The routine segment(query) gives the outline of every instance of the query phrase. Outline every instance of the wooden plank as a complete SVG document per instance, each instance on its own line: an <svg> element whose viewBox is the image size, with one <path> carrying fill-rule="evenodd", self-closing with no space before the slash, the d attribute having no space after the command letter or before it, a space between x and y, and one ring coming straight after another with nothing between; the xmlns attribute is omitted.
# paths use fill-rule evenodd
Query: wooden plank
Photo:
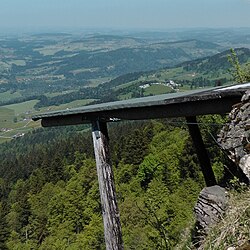
<svg viewBox="0 0 250 250"><path fill-rule="evenodd" d="M91 113L82 113L70 114L50 116L42 118L42 126L45 127L57 126L74 125L86 123L89 123L93 120L97 120L110 121L110 119L115 118L123 120L134 120L153 119L173 117L184 117L201 115L212 114L223 114L231 111L233 105L241 100L241 96L236 97L222 98L205 100L193 101L155 106L150 106L131 108L125 108L110 110L102 111Z"/></svg>
<svg viewBox="0 0 250 250"><path fill-rule="evenodd" d="M187 124L189 129L190 135L193 141L197 154L200 164L201 169L207 186L211 186L216 185L216 181L212 167L203 141L202 138L197 121L195 116L191 116L193 117L186 117Z"/></svg>
<svg viewBox="0 0 250 250"><path fill-rule="evenodd" d="M111 116L112 112L117 113L116 111L121 112L125 112L128 116L130 110L140 109L139 110L142 116L144 111L143 112L142 108L150 107L151 111L160 106L170 108L176 106L168 106L174 104L179 104L184 107L187 103L191 103L206 105L214 105L213 100L216 100L220 102L220 106L217 106L218 112L221 114L222 110L221 106L224 106L223 110L231 108L232 104L239 102L242 96L249 87L250 83L249 84L237 85L225 88L224 87L191 91L167 94L132 99L120 101L106 103L102 103L93 105L85 106L78 108L49 112L42 114L37 114L31 118L35 121L41 119L46 119L56 117L69 117L73 115L81 115L81 119L85 121L91 122L93 120L98 120L97 117L101 117L106 114L111 114L110 118L115 118L115 116ZM199 112L206 112L203 108ZM175 116L177 117L182 115L177 113ZM90 120L91 116L97 118ZM198 110L201 107L197 105ZM191 116L190 114L185 116ZM127 119L133 119L132 117ZM211 111L215 112L214 109ZM80 120L75 120L78 122Z"/></svg>
<svg viewBox="0 0 250 250"><path fill-rule="evenodd" d="M123 245L121 228L120 219L116 197L115 187L114 182L114 177L112 168L111 163L109 150L107 125L105 122L95 121L92 124L92 135L93 139L97 170L101 202L104 227L104 231L106 247L107 250L123 250Z"/></svg>

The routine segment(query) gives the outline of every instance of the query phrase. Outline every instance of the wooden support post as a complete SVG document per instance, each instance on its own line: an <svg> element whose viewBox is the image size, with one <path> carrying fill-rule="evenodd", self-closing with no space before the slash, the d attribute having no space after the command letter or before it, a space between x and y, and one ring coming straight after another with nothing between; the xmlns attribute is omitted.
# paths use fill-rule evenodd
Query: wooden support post
<svg viewBox="0 0 250 250"><path fill-rule="evenodd" d="M105 122L95 121L92 124L92 135L93 139L97 170L101 202L104 227L104 231L106 247L107 250L123 250L123 244L122 237L120 220L115 190L113 170L112 169L109 150L107 125Z"/></svg>
<svg viewBox="0 0 250 250"><path fill-rule="evenodd" d="M193 141L197 154L200 164L201 169L203 173L205 180L207 186L211 186L216 185L216 181L213 170L211 166L210 160L207 153L199 128L195 115L190 117L186 117L187 124L189 129L190 135Z"/></svg>

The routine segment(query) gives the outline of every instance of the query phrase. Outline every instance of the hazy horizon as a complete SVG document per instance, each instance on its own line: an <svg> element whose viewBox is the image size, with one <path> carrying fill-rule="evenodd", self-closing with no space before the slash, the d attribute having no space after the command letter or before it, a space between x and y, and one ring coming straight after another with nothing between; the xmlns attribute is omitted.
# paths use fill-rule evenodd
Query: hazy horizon
<svg viewBox="0 0 250 250"><path fill-rule="evenodd" d="M246 28L250 27L250 0L188 0L129 0L125 1L119 0L95 0L89 1L73 0L69 1L65 0L2 0L0 4L0 32L18 33L27 32L61 31L76 31L81 29L90 30L143 30L164 31L177 29L212 28Z"/></svg>

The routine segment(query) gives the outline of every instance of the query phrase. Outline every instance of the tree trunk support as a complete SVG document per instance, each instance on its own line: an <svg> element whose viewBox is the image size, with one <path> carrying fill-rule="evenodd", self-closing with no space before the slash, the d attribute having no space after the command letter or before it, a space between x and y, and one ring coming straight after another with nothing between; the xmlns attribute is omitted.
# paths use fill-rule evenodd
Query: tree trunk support
<svg viewBox="0 0 250 250"><path fill-rule="evenodd" d="M216 181L213 170L211 166L210 160L203 141L202 138L197 121L195 116L189 116L191 117L186 117L187 124L189 129L189 132L194 144L196 150L200 165L202 171L204 176L205 180L207 186L211 186L216 185Z"/></svg>
<svg viewBox="0 0 250 250"><path fill-rule="evenodd" d="M96 163L99 185L100 196L101 200L104 229L105 241L107 250L123 250L123 245L121 229L120 219L116 197L115 187L114 182L114 177L110 159L109 146L108 141L109 143L108 135L107 126L106 122L96 121L92 121L92 133L94 148Z"/></svg>

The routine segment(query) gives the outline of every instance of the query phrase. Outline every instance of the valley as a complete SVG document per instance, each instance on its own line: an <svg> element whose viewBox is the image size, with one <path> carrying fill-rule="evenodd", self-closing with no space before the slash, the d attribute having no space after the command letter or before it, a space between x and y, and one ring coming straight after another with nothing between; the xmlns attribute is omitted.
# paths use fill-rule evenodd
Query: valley
<svg viewBox="0 0 250 250"><path fill-rule="evenodd" d="M143 33L113 34L83 34L49 33L26 35L15 37L0 36L0 143L21 136L41 124L31 122L31 116L37 113L70 108L99 103L188 90L232 83L232 77L229 71L231 66L227 58L230 53L229 47L241 47L236 50L240 63L246 65L250 59L250 30L243 30L239 29L235 31L224 30L222 34L215 30L200 30L181 32Z"/></svg>
<svg viewBox="0 0 250 250"><path fill-rule="evenodd" d="M162 32L114 32L74 34L66 33L47 33L0 37L0 199L0 249L105 249L104 230L102 219L102 213L93 148L89 124L46 128L42 128L39 121L35 122L30 118L36 114L58 110L64 110L88 105L183 91L204 89L238 82L237 76L243 77L245 82L249 81L250 43L250 29L202 29ZM141 121L125 121L108 123L110 154L113 169L124 244L124 249L193 249L197 244L194 234L197 226L193 212L199 193L206 184L196 151L189 133L190 123L182 117L165 119ZM236 176L232 175L228 158L218 145L217 136L228 121L228 117L221 115L197 116L197 122L209 157L216 181L219 185L226 186L230 193L242 192L245 187ZM239 212L239 231L249 227L248 209ZM238 244L238 235L234 236L230 234L227 245ZM228 59L234 52L237 59L235 64L230 63ZM213 236L208 242L214 242Z"/></svg>

